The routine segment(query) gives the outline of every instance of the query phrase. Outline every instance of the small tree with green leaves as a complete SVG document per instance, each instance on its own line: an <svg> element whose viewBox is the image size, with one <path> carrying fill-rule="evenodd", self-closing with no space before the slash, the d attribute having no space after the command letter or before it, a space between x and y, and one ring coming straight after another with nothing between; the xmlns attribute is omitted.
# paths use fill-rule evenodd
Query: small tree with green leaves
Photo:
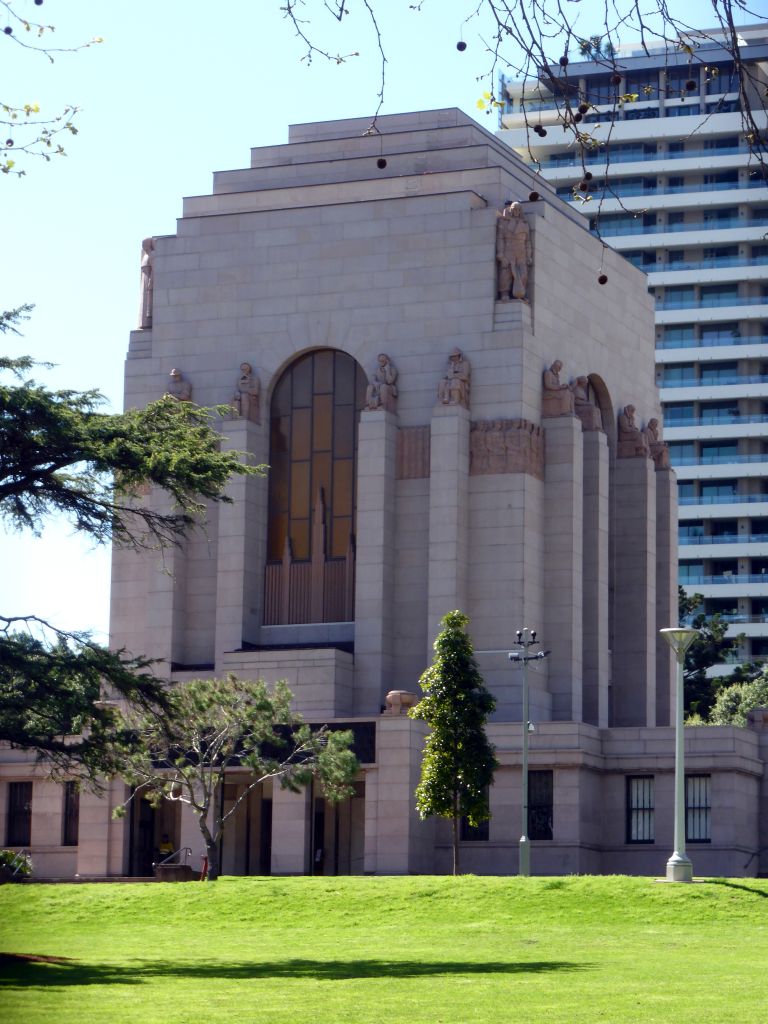
<svg viewBox="0 0 768 1024"><path fill-rule="evenodd" d="M474 657L472 642L466 630L468 617L456 609L445 616L434 644L435 656L432 664L421 677L420 684L425 696L409 713L412 718L425 721L432 729L425 743L420 782L415 791L417 808L422 819L435 815L452 820L454 875L459 873L459 822L463 815L473 827L490 818L488 793L497 765L494 750L485 733L485 723L495 707L495 700L485 686Z"/></svg>
<svg viewBox="0 0 768 1024"><path fill-rule="evenodd" d="M138 746L124 753L121 775L155 806L165 799L188 805L196 816L206 849L209 882L219 878L219 844L225 828L253 788L270 779L295 792L315 777L320 782L326 799L336 802L350 795L358 764L351 747L351 731L313 730L292 710L292 695L286 683L277 681L271 692L263 681L243 681L231 674L225 679L195 680L177 685L170 691L166 710L125 714L125 726L134 732ZM228 771L245 767L251 772L237 800L225 812L220 797ZM125 814L125 805L115 813Z"/></svg>
<svg viewBox="0 0 768 1024"><path fill-rule="evenodd" d="M756 707L768 707L768 673L764 672L751 680L723 686L718 693L708 720L709 725L730 725L745 726L747 722L747 714Z"/></svg>

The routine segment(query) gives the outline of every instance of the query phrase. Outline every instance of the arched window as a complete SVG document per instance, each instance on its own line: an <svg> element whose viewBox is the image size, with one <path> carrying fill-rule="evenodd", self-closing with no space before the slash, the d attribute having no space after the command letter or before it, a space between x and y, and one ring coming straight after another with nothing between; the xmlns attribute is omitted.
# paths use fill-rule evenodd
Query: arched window
<svg viewBox="0 0 768 1024"><path fill-rule="evenodd" d="M351 620L356 494L357 429L366 389L366 376L353 358L339 351L323 350L305 354L287 368L273 392L270 416L270 435L267 568L265 610L265 624Z"/></svg>

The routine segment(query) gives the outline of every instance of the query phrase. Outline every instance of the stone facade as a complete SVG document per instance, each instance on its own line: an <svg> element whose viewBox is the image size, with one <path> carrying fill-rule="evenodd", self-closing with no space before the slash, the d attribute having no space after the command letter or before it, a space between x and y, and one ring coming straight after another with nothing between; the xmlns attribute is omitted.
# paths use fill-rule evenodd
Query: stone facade
<svg viewBox="0 0 768 1024"><path fill-rule="evenodd" d="M334 811L313 791L297 795L266 787L246 800L223 844L225 872L438 872L448 869L449 837L443 822L420 822L413 807L425 727L402 714L428 662L439 619L455 607L467 612L481 670L499 705L488 730L499 756L488 839L467 839L462 863L476 873L515 873L520 820L521 699L519 674L504 655L518 626L535 626L552 654L530 671L532 768L540 788L531 866L536 873L662 872L672 841L672 659L657 631L676 616L675 478L665 459L652 457L643 429L661 414L654 378L653 309L642 273L592 237L577 216L507 148L457 110L379 118L380 137L366 136L364 120L293 126L287 145L253 150L250 168L215 174L213 194L186 199L176 234L152 240L151 300L144 294L142 329L132 332L126 365L125 407L142 406L166 390L169 370L183 367L183 400L234 407L221 424L223 443L278 471L283 424L283 381L311 353L317 379L327 352L340 354L363 373L357 432L354 521L348 545L337 546L334 502L320 461L312 467L304 518L287 505L288 531L280 544L272 537L280 502L267 480L237 480L230 485L234 504L210 510L208 526L166 555L114 551L111 643L162 661L169 681L233 671L244 678L287 679L307 720L353 724L363 765L355 796ZM686 736L689 773L708 778L707 841L690 851L697 873L752 874L768 866L758 847L766 748L758 722L748 729L689 729ZM190 817L156 819L142 806L126 822L111 822L108 807L124 789L116 782L108 799L83 798L80 847L64 852L48 841L59 827L48 781L35 782L33 840L38 868L49 875L141 873L147 858L138 836L168 831L197 858L201 845ZM512 202L529 248L499 285L496 222ZM652 779L653 808L633 808L629 795L635 778ZM29 770L19 755L0 766L6 784ZM221 798L234 801L243 780L234 775ZM654 838L633 833L641 809ZM629 456L630 428L642 432ZM601 264L611 283L596 284Z"/></svg>

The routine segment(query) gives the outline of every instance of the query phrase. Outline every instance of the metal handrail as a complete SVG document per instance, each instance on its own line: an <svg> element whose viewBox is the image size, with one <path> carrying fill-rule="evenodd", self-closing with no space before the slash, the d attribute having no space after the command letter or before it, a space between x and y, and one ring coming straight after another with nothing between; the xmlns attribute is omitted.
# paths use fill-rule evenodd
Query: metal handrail
<svg viewBox="0 0 768 1024"><path fill-rule="evenodd" d="M162 860L153 863L153 868L173 861L174 863L183 864L187 864L187 858L192 857L192 851L190 847L184 846L168 855ZM174 861L172 860L182 853L184 854L184 861Z"/></svg>

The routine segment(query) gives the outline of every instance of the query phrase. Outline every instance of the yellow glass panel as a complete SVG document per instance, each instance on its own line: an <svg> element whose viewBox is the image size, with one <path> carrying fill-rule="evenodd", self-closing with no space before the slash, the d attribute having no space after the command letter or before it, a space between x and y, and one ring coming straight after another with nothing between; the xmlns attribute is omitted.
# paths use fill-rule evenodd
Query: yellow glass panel
<svg viewBox="0 0 768 1024"><path fill-rule="evenodd" d="M291 490L290 511L291 519L309 518L310 514L310 462L294 462L291 466Z"/></svg>
<svg viewBox="0 0 768 1024"><path fill-rule="evenodd" d="M311 448L311 408L294 410L292 421L291 446L291 455L292 461L309 459Z"/></svg>
<svg viewBox="0 0 768 1024"><path fill-rule="evenodd" d="M353 459L335 460L333 474L333 516L351 516L353 504Z"/></svg>
<svg viewBox="0 0 768 1024"><path fill-rule="evenodd" d="M332 395L315 395L313 403L313 431L312 446L314 452L326 451L330 452L331 448L333 415Z"/></svg>
<svg viewBox="0 0 768 1024"><path fill-rule="evenodd" d="M314 354L314 394L331 394L333 391L333 352L329 351L322 351Z"/></svg>

